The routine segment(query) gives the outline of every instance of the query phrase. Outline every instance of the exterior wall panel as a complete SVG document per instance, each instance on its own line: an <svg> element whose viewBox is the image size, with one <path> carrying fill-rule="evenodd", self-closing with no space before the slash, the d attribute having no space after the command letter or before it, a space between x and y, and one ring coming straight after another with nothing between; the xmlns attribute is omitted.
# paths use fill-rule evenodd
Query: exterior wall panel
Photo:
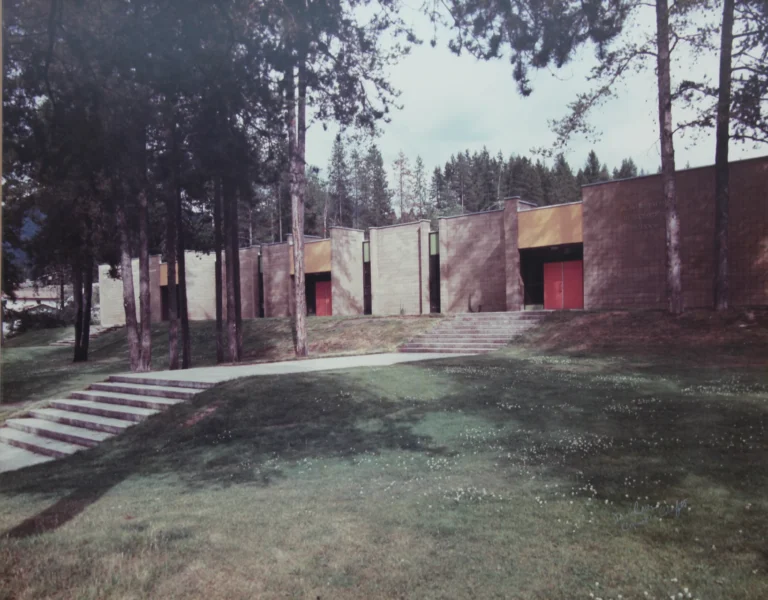
<svg viewBox="0 0 768 600"><path fill-rule="evenodd" d="M582 219L582 203L577 203L562 205L531 209L520 212L518 216L518 248L522 249L583 242Z"/></svg>
<svg viewBox="0 0 768 600"><path fill-rule="evenodd" d="M428 258L428 244L429 224L428 220L381 228L371 228L370 235L372 298L372 311L374 315L389 315L404 314L425 314L429 312L428 280L429 271Z"/></svg>
<svg viewBox="0 0 768 600"><path fill-rule="evenodd" d="M331 251L331 266L332 299L333 315L352 315L363 314L364 303L363 290L363 269L362 246L364 238L364 231L333 227L329 230L331 238L327 241Z"/></svg>
<svg viewBox="0 0 768 600"><path fill-rule="evenodd" d="M655 175L591 186L583 187L584 265L585 306L589 309L637 308L666 309L666 273L665 216L661 176ZM730 301L733 306L768 305L768 157L736 162L730 164L730 205L729 238L731 285ZM713 307L714 255L714 166L678 171L676 179L681 230L682 283L684 304L686 308Z"/></svg>
<svg viewBox="0 0 768 600"><path fill-rule="evenodd" d="M441 310L446 313L471 312L493 312L506 310L505 226L504 211L494 211L449 218L440 218L439 225L441 288Z"/></svg>

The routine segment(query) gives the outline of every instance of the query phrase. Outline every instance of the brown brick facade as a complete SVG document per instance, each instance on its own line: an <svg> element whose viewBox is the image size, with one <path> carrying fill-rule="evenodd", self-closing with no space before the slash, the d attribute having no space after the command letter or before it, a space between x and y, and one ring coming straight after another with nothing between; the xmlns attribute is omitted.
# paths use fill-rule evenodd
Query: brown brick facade
<svg viewBox="0 0 768 600"><path fill-rule="evenodd" d="M494 312L506 310L506 292L505 211L498 210L484 213L439 219L441 310L448 313L463 312Z"/></svg>
<svg viewBox="0 0 768 600"><path fill-rule="evenodd" d="M585 309L636 308L666 308L666 265L664 208L660 175L583 187L584 269ZM730 169L730 237L731 304L735 306L768 305L768 159L763 158L732 163ZM676 180L681 229L682 281L685 308L711 307L713 302L714 250L714 167L678 171Z"/></svg>
<svg viewBox="0 0 768 600"><path fill-rule="evenodd" d="M292 280L290 274L290 252L293 248L289 244L283 243L262 245L262 266L264 290L264 303L265 317L283 317L290 316L292 303Z"/></svg>

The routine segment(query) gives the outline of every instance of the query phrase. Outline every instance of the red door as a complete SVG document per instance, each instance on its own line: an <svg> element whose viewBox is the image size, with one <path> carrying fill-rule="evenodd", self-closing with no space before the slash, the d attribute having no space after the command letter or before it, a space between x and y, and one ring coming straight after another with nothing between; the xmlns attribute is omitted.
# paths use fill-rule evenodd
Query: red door
<svg viewBox="0 0 768 600"><path fill-rule="evenodd" d="M563 288L562 263L544 263L544 308L547 310L555 310L563 308Z"/></svg>
<svg viewBox="0 0 768 600"><path fill-rule="evenodd" d="M315 292L316 316L332 316L332 310L331 281L317 281L315 284Z"/></svg>
<svg viewBox="0 0 768 600"><path fill-rule="evenodd" d="M583 309L584 305L583 296L583 261L568 261L562 263L563 271L563 309Z"/></svg>

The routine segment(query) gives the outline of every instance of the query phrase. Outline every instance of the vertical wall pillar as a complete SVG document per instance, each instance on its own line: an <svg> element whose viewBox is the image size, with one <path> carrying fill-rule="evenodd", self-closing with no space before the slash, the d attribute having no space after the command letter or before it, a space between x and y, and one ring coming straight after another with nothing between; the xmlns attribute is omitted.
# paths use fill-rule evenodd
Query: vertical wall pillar
<svg viewBox="0 0 768 600"><path fill-rule="evenodd" d="M511 198L506 200L504 208L504 243L506 290L506 311L519 311L523 309L523 287L520 269L520 259L518 245L518 208L519 198Z"/></svg>
<svg viewBox="0 0 768 600"><path fill-rule="evenodd" d="M419 247L420 251L419 256L419 281L421 314L430 314L429 265L429 236L431 225L430 220L421 220L419 230Z"/></svg>

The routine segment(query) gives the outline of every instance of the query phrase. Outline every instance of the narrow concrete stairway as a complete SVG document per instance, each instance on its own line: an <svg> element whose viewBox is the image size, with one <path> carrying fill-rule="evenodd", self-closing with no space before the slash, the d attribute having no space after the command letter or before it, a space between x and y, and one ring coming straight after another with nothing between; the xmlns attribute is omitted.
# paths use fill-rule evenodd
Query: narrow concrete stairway
<svg viewBox="0 0 768 600"><path fill-rule="evenodd" d="M399 352L480 353L490 352L505 346L509 341L537 324L546 313L535 311L524 311L520 312L472 313L461 314L454 317L445 319L433 329L412 339L399 348Z"/></svg>
<svg viewBox="0 0 768 600"><path fill-rule="evenodd" d="M171 385L149 379L139 379L122 376L112 376L105 382L92 384L86 391L72 392L67 399L50 400L47 407L31 410L24 417L8 419L0 430L0 446L6 444L21 450L11 454L12 460L23 466L67 456L83 449L95 446L101 442L122 432L127 428L151 416L176 404L190 399L213 384L193 381L176 381ZM0 447L0 457L4 454Z"/></svg>

